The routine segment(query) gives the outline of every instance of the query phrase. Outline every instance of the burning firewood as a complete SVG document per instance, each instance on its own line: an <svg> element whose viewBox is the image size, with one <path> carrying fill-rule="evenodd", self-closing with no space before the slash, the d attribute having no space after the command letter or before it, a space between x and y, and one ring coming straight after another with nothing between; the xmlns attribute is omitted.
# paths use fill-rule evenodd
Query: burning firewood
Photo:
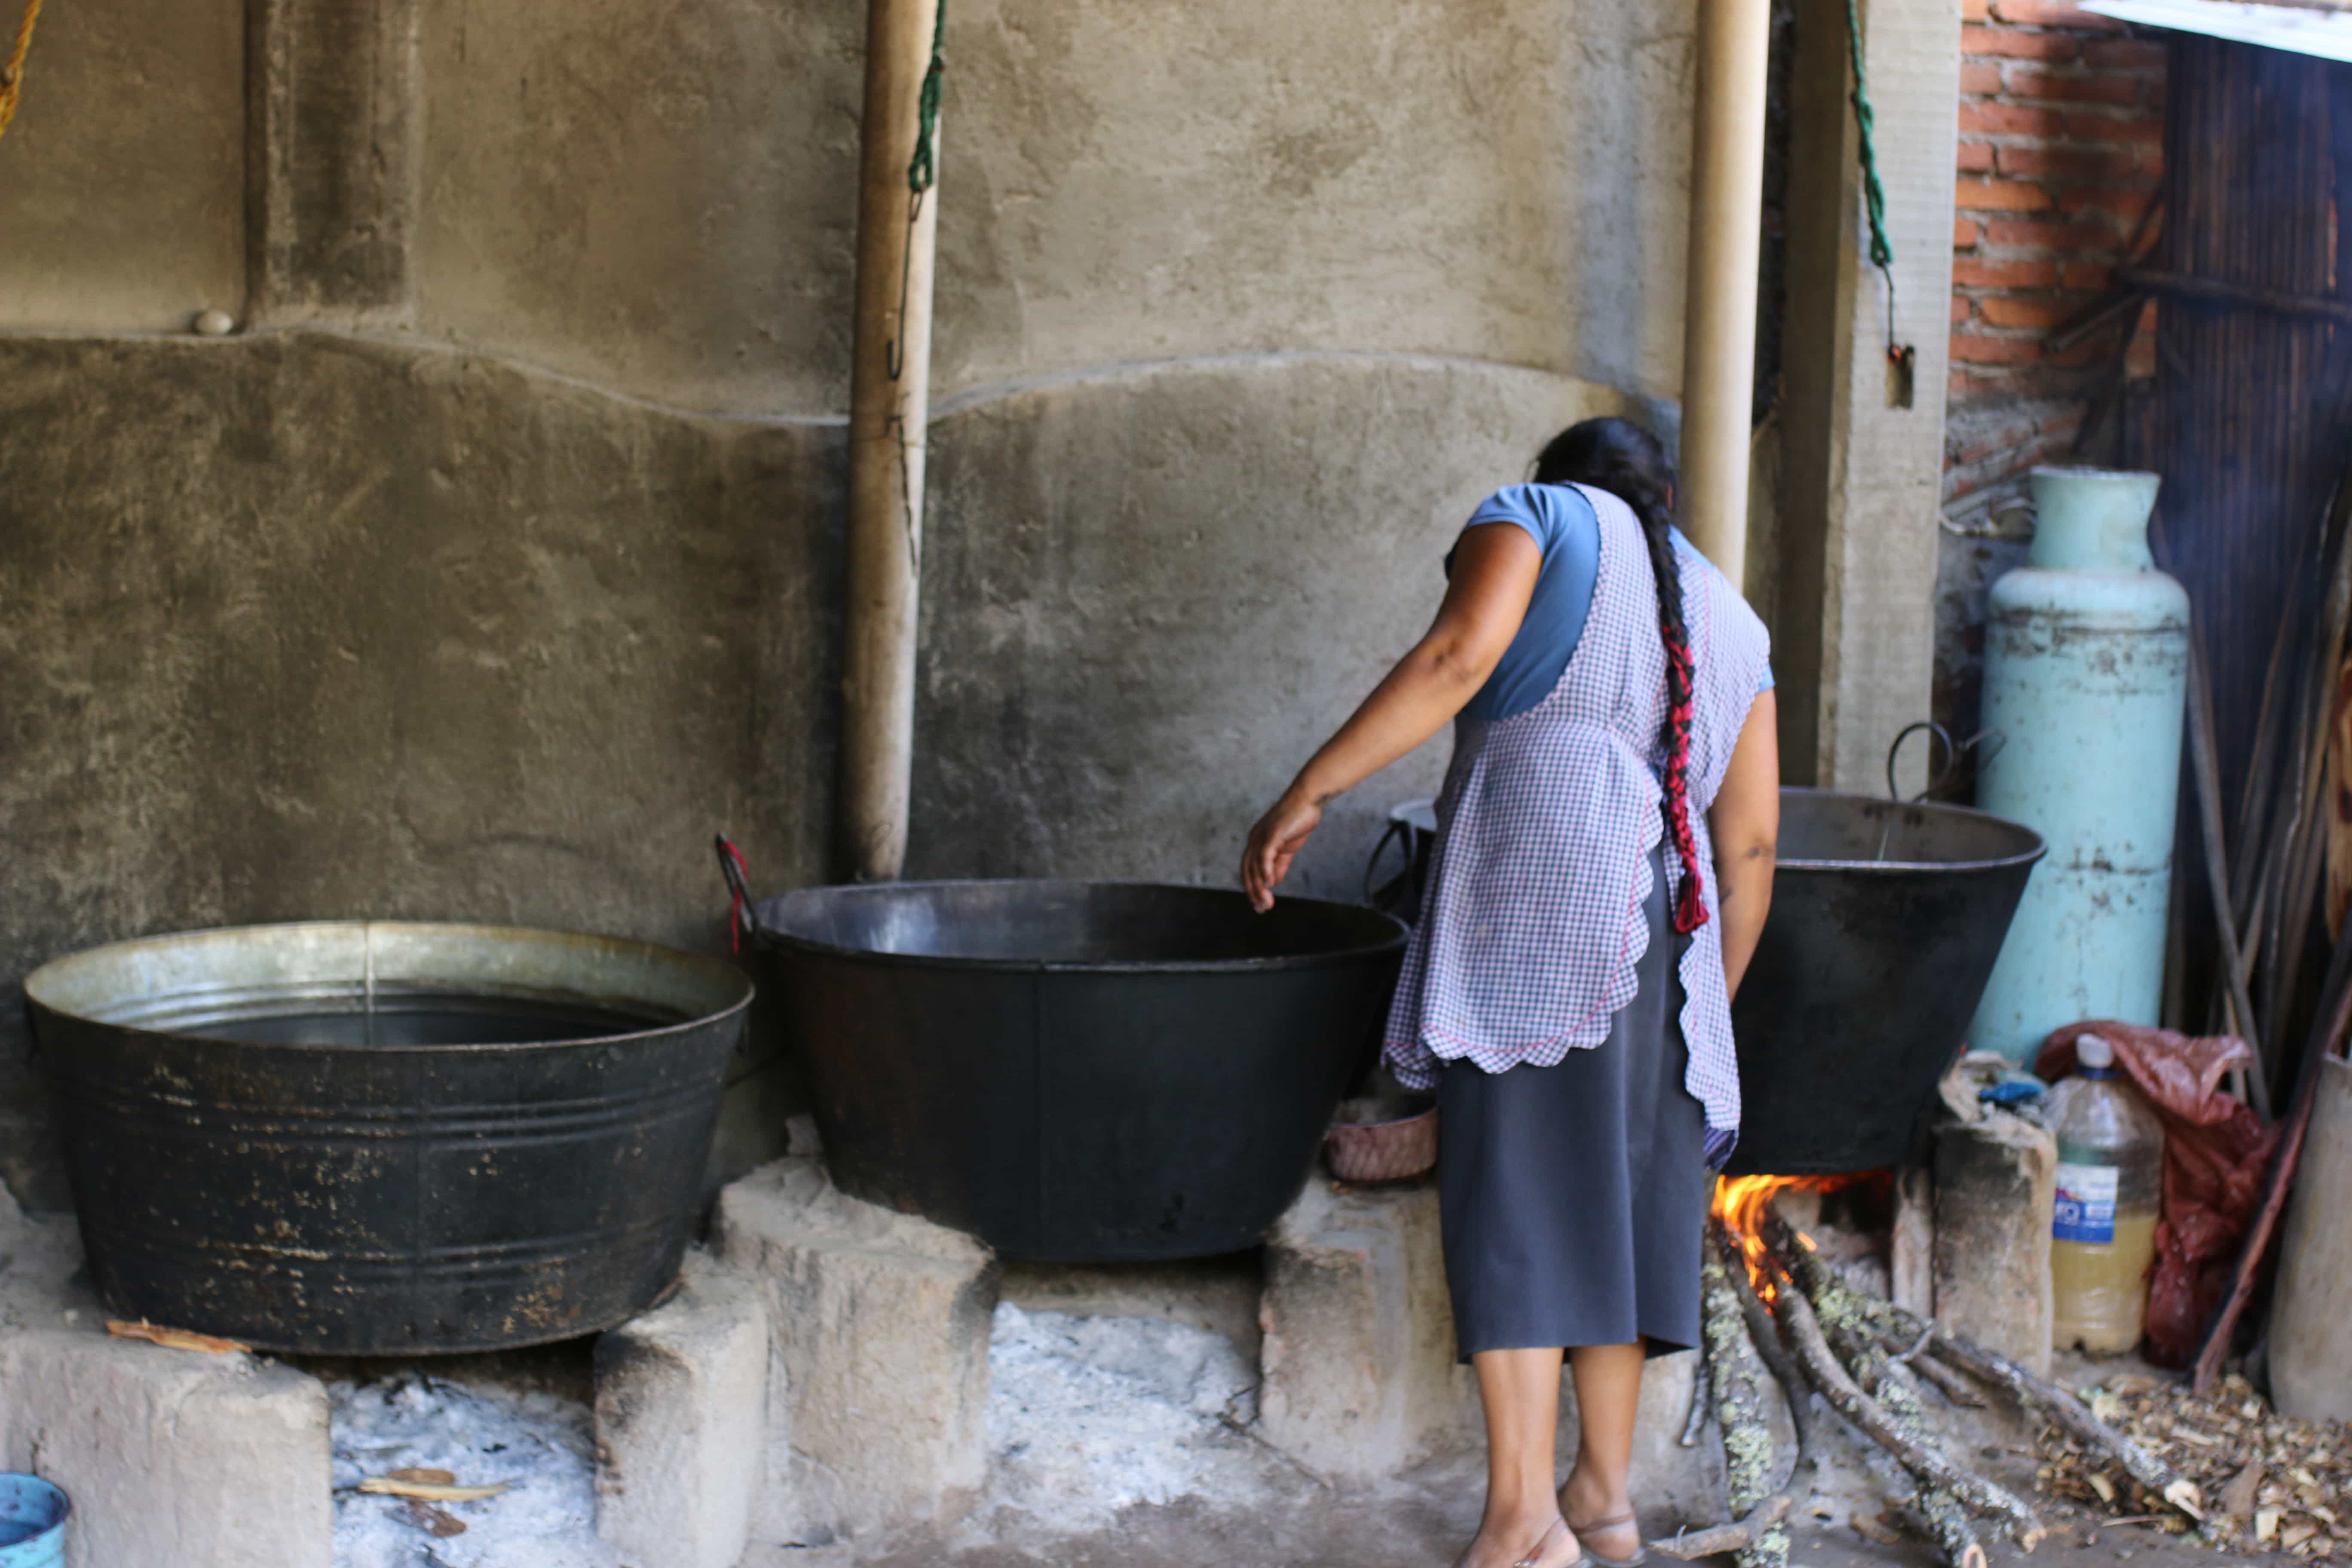
<svg viewBox="0 0 2352 1568"><path fill-rule="evenodd" d="M1790 1545L1787 1531L1778 1519L1788 1510L1789 1500L1776 1495L1774 1481L1777 1457L1770 1433L1762 1382L1763 1369L1731 1285L1722 1249L1711 1244L1704 1248L1703 1282L1705 1352L1725 1448L1729 1511L1744 1524L1761 1506L1779 1501L1778 1513L1757 1528L1738 1550L1740 1568L1787 1568Z"/></svg>
<svg viewBox="0 0 2352 1568"><path fill-rule="evenodd" d="M1957 1568L1977 1568L1984 1555L1967 1518L1969 1510L2002 1521L2021 1545L2030 1552L2047 1533L2030 1508L2002 1488L1952 1462L1927 1435L1908 1389L1895 1396L1895 1410L1865 1390L1834 1352L1805 1288L1809 1281L1822 1298L1838 1335L1852 1350L1866 1343L1874 1361L1864 1360L1864 1371L1885 1395L1901 1385L1875 1374L1884 1363L1860 1295L1834 1283L1825 1268L1807 1268L1801 1258L1807 1249L1801 1237L1775 1238L1777 1220L1766 1217L1767 1257L1781 1279L1772 1304L1774 1315L1807 1375L1834 1408L1881 1446L1919 1484L1917 1509Z"/></svg>
<svg viewBox="0 0 2352 1568"><path fill-rule="evenodd" d="M1890 1304L1879 1303L1883 1321L1892 1336L1899 1339L1913 1333L1930 1335L1933 1348L1967 1372L2011 1394L2024 1407L2038 1410L2079 1440L2106 1453L2147 1491L2193 1520L2204 1519L2200 1488L2105 1422L2074 1394L2039 1378L2013 1362L1937 1328L1934 1329Z"/></svg>
<svg viewBox="0 0 2352 1568"><path fill-rule="evenodd" d="M1797 1284L1825 1330L1825 1336L1863 1395L1876 1401L1890 1424L1920 1450L1933 1452L1936 1442L1926 1427L1923 1409L1906 1374L1880 1347L1865 1300L1841 1282L1814 1252L1783 1232L1767 1240L1780 1242L1775 1252L1793 1266ZM1923 1525L1955 1568L1985 1568L1987 1557L1960 1496L1951 1485L1936 1482L1914 1469L1921 1483L1913 1505Z"/></svg>
<svg viewBox="0 0 2352 1568"><path fill-rule="evenodd" d="M1725 1437L1732 1510L1746 1512L1729 1523L1649 1542L1652 1552L1683 1561L1736 1552L1743 1568L1776 1568L1786 1563L1789 1542L1783 1522L1818 1468L1808 1407L1809 1388L1782 1351L1769 1314L1752 1287L1739 1244L1717 1220L1710 1220L1703 1266L1705 1298L1703 1371L1713 1410ZM1758 1497L1777 1465L1757 1372L1759 1363L1781 1387L1798 1440L1798 1454L1780 1489Z"/></svg>
<svg viewBox="0 0 2352 1568"><path fill-rule="evenodd" d="M1888 1334L1882 1337L1891 1363L1907 1366L1927 1382L1934 1385L1948 1403L1965 1407L1982 1407L1986 1403L1962 1375L1916 1340L1898 1345L1896 1336Z"/></svg>

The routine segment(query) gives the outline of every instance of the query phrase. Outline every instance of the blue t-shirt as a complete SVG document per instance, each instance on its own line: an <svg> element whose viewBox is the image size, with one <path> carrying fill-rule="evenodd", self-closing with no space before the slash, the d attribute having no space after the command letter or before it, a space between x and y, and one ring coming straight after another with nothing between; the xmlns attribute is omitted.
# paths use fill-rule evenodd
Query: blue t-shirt
<svg viewBox="0 0 2352 1568"><path fill-rule="evenodd" d="M1576 648L1588 616L1597 579L1600 542L1598 518L1591 502L1573 486L1528 483L1504 488L1482 502L1464 529L1507 521L1527 531L1540 550L1539 572L1522 626L1489 678L1463 710L1466 716L1486 721L1507 718L1538 706L1556 689ZM1678 552L1692 549L1676 529L1672 535ZM1773 679L1768 668L1759 690L1772 689Z"/></svg>

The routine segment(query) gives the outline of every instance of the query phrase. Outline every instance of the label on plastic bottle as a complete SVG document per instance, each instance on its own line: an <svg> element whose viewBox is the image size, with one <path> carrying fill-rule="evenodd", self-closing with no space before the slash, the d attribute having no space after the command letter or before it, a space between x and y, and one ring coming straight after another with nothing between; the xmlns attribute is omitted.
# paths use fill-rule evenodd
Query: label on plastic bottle
<svg viewBox="0 0 2352 1568"><path fill-rule="evenodd" d="M2053 1233L2054 1240L2108 1246L2115 1241L2116 1209L2120 1172L2117 1166L2062 1163L2058 1165Z"/></svg>

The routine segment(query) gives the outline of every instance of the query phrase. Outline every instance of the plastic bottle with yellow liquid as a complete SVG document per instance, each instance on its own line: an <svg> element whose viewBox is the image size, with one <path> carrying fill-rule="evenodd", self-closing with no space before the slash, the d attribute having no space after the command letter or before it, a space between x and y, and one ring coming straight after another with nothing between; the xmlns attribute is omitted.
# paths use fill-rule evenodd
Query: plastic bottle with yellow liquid
<svg viewBox="0 0 2352 1568"><path fill-rule="evenodd" d="M2047 1119L2057 1139L2059 1162L2053 1232L2055 1347L2111 1353L2133 1349L2142 1338L2160 1197L2163 1125L2132 1086L2117 1075L2111 1043L2087 1033L2075 1042L2079 1071L2052 1089Z"/></svg>

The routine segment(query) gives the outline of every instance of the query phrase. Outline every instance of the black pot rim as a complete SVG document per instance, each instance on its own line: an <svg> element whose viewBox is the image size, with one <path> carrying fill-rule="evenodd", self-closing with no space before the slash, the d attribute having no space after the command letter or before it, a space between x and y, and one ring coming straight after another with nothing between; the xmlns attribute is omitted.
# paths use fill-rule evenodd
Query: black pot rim
<svg viewBox="0 0 2352 1568"><path fill-rule="evenodd" d="M2032 867L2048 854L2047 839L2024 824L1972 807L1937 802L1897 802L1843 791L1783 784L1781 795L1825 798L1859 799L1871 805L1982 820L2029 837L2032 846L2012 855L1973 860L1905 861L1810 858L1783 857L1776 859L1776 872L1833 872L1843 875L1885 876L1900 874L1981 872Z"/></svg>
<svg viewBox="0 0 2352 1568"><path fill-rule="evenodd" d="M759 900L751 909L756 945L761 949L895 967L1003 973L1240 974L1342 966L1382 960L1402 952L1409 933L1402 921L1364 905L1303 897L1286 897L1281 900L1381 921L1387 928L1381 939L1309 953L1234 959L1084 960L902 953L829 942L770 927L761 910L782 900L811 893L879 896L894 891L971 888L1041 888L1143 889L1240 900L1244 895L1233 889L1137 879L947 879L870 884L831 884L796 889Z"/></svg>

